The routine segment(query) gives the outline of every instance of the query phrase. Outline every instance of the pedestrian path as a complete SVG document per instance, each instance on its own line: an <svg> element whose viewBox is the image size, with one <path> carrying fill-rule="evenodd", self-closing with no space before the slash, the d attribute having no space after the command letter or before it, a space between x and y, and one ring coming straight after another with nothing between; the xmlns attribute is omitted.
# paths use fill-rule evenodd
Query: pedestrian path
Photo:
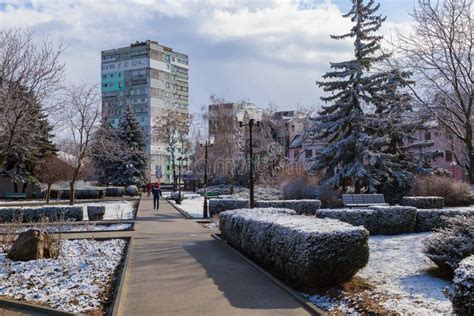
<svg viewBox="0 0 474 316"><path fill-rule="evenodd" d="M143 197L140 203L135 227L134 238L127 274L119 309L119 315L305 315L309 314L298 301L258 271L251 265L231 250L211 237L210 230L191 220L187 220L166 201L162 201L159 211L152 210L152 198Z"/></svg>

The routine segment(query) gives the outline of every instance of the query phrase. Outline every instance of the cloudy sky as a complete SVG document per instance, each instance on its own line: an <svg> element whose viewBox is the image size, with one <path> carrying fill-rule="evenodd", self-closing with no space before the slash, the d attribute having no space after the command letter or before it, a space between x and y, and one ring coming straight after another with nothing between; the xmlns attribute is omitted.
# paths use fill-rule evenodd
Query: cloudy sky
<svg viewBox="0 0 474 316"><path fill-rule="evenodd" d="M346 32L350 26L349 21L340 16L350 9L351 0L304 0L300 1L256 0L251 1L213 0L204 1L182 0L136 0L132 1L92 0L77 1L59 0L0 0L0 28L17 27L31 27L54 38L62 37L68 47L63 56L67 68L66 77L67 82L86 82L100 83L100 50L128 46L132 42L149 39L157 41L190 56L190 102L193 113L208 102L209 95L216 94L230 101L249 99L261 106L266 106L270 102L282 109L295 108L299 105L310 106L318 105L321 92L314 84L328 68L330 61L339 61L350 57L352 50L350 42L330 40L329 34L340 34ZM406 30L410 18L407 12L413 5L413 0L380 0L381 10L387 17L383 32L388 35L396 29Z"/></svg>

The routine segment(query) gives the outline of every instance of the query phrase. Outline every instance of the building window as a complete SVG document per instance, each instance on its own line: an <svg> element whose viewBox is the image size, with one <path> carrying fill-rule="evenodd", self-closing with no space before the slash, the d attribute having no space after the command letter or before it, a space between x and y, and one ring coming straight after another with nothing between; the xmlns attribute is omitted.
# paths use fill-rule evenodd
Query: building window
<svg viewBox="0 0 474 316"><path fill-rule="evenodd" d="M312 158L313 154L311 149L309 149L305 151L305 157L308 158Z"/></svg>
<svg viewBox="0 0 474 316"><path fill-rule="evenodd" d="M425 131L425 140L431 140L431 134L428 130L426 133Z"/></svg>
<svg viewBox="0 0 474 316"><path fill-rule="evenodd" d="M447 162L451 162L453 159L453 155L451 151L445 151L445 158Z"/></svg>
<svg viewBox="0 0 474 316"><path fill-rule="evenodd" d="M296 159L299 155L299 151L297 150L295 150L294 153L294 159Z"/></svg>

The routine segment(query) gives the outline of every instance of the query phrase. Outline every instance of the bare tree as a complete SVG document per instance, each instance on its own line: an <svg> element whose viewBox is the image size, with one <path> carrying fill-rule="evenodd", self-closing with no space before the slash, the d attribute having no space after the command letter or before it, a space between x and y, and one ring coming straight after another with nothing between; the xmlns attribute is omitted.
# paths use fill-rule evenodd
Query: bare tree
<svg viewBox="0 0 474 316"><path fill-rule="evenodd" d="M402 56L397 66L413 72L417 87L409 85L418 104L428 109L445 129L464 145L464 158L461 162L469 177L470 182L474 184L474 171L473 132L472 117L474 93L473 60L473 45L474 27L472 19L472 0L443 0L439 1L419 0L417 6L411 13L414 21L410 35L398 34L398 42L394 44L398 55Z"/></svg>
<svg viewBox="0 0 474 316"><path fill-rule="evenodd" d="M70 180L70 204L73 205L75 192L75 184L81 175L81 171L85 164L85 160L91 153L93 135L97 128L100 121L100 96L96 85L90 85L85 84L78 86L73 86L67 91L65 103L64 120L67 129L68 137L68 152L72 160L73 170Z"/></svg>
<svg viewBox="0 0 474 316"><path fill-rule="evenodd" d="M47 185L46 198L46 204L49 204L50 198L51 186L55 183L61 181L65 181L69 179L73 170L72 166L55 156L49 156L39 162L36 167L35 173L39 181Z"/></svg>
<svg viewBox="0 0 474 316"><path fill-rule="evenodd" d="M12 152L17 152L21 149L34 150L34 140L39 136L34 133L37 129L32 128L37 124L40 113L35 114L38 104L42 107L41 111L48 111L55 103L55 95L60 90L63 79L64 64L59 59L64 48L61 42L55 43L47 37L37 36L32 30L14 29L0 30L0 167L4 164L6 155Z"/></svg>
<svg viewBox="0 0 474 316"><path fill-rule="evenodd" d="M189 148L189 144L187 140L192 120L192 115L187 112L183 112L171 109L169 109L160 116L155 119L154 133L153 138L154 136L157 140L166 144L166 149L169 155L172 170L174 190L176 190L177 181L176 164L177 155L185 155Z"/></svg>

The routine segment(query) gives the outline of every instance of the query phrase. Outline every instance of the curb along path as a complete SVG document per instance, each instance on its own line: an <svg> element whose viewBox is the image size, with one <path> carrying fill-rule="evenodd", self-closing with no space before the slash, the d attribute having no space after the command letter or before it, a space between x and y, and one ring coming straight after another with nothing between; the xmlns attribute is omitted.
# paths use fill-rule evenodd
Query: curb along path
<svg viewBox="0 0 474 316"><path fill-rule="evenodd" d="M165 201L161 202L159 211L152 210L152 199L142 196L135 225L134 239L125 283L120 304L119 315L310 315L298 301L259 272L243 259L212 238L210 230L193 221L185 219L181 214Z"/></svg>

